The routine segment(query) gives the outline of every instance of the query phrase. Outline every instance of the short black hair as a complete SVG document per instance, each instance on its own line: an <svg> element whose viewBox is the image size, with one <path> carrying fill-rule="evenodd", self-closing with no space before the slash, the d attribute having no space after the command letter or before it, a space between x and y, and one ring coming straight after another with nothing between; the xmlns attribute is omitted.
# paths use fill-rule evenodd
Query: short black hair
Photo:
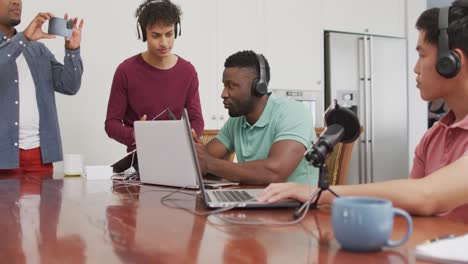
<svg viewBox="0 0 468 264"><path fill-rule="evenodd" d="M246 51L240 51L232 55L227 58L224 64L224 67L228 68L232 67L249 68L255 69L257 76L260 76L260 70L257 55L254 51L248 50L244 50ZM264 57L265 62L266 80L268 83L270 80L270 67L267 59Z"/></svg>
<svg viewBox="0 0 468 264"><path fill-rule="evenodd" d="M143 40L146 40L146 29L148 26L152 26L157 23L161 23L166 26L175 25L179 24L182 13L181 9L177 5L173 4L170 0L146 0L136 9L135 16L142 30ZM178 34L175 31L174 34Z"/></svg>
<svg viewBox="0 0 468 264"><path fill-rule="evenodd" d="M455 0L452 4L449 10L449 25L447 30L449 41L449 48L451 49L458 48L468 55L468 0ZM432 8L423 12L418 19L416 23L416 27L417 29L426 33L424 40L429 43L438 46L439 26L438 20L440 8Z"/></svg>

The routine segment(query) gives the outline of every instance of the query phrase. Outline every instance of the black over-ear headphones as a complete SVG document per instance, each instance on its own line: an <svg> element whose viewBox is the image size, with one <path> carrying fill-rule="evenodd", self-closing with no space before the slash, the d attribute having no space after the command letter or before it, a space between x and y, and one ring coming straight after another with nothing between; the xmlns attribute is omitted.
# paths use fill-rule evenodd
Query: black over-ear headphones
<svg viewBox="0 0 468 264"><path fill-rule="evenodd" d="M145 27L144 29L140 22L140 16L138 16L137 21L137 27L138 39L140 39L144 42L148 41L147 40L146 29ZM180 17L178 17L176 22L174 26L174 34L175 38L176 38L181 35L181 28ZM152 0L154 1L149 1L144 4L141 8L139 12L141 14L145 8L152 4L158 3L162 3L165 1L163 0Z"/></svg>
<svg viewBox="0 0 468 264"><path fill-rule="evenodd" d="M266 75L266 64L264 56L261 54L256 54L259 68L259 77L252 82L252 87L254 95L260 97L267 94L268 92L268 83Z"/></svg>
<svg viewBox="0 0 468 264"><path fill-rule="evenodd" d="M447 31L449 23L449 11L450 7L443 7L439 9L438 26L439 31L438 40L438 56L436 65L436 69L438 73L442 76L446 78L450 78L455 77L461 68L461 64L459 55L454 51L450 50L449 43L449 39Z"/></svg>

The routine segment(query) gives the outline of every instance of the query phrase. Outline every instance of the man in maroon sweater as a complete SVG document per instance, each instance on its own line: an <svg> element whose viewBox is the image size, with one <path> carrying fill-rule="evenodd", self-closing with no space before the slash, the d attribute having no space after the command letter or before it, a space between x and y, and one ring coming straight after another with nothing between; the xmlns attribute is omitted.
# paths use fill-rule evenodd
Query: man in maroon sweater
<svg viewBox="0 0 468 264"><path fill-rule="evenodd" d="M147 50L126 60L119 65L115 73L109 100L105 128L108 136L127 146L127 152L132 151L135 147L135 141L133 124L135 120L170 119L168 112L164 112L168 107L179 120L185 107L188 111L191 127L201 136L204 125L199 97L197 72L192 64L171 52L174 44L174 40L180 33L180 9L168 0L146 0L136 11L137 22L141 28L142 40L147 43Z"/></svg>

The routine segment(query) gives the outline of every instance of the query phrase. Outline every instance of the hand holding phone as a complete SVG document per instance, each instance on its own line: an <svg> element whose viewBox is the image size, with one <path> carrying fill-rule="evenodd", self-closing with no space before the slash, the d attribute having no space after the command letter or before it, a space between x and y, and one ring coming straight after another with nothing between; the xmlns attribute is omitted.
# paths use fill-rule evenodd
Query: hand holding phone
<svg viewBox="0 0 468 264"><path fill-rule="evenodd" d="M31 22L26 28L23 32L24 36L30 41L34 41L44 39L51 39L55 38L55 35L48 34L43 32L42 27L43 24L47 21L54 17L54 15L50 13L45 12L43 13L39 13Z"/></svg>

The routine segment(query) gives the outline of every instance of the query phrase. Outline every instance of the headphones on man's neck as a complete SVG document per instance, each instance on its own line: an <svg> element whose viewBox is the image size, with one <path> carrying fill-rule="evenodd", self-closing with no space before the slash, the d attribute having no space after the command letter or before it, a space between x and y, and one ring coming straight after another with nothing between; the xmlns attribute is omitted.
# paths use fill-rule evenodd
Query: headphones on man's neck
<svg viewBox="0 0 468 264"><path fill-rule="evenodd" d="M140 22L140 16L138 16L137 21L137 27L138 39L140 39L144 42L148 41L147 40L146 29L145 27L144 29ZM175 38L176 38L181 35L181 28L180 17L178 17L176 22L174 25L174 34ZM163 3L166 1L162 0L153 0L145 3L140 7L139 13L140 15L143 11L145 9L150 5L159 3Z"/></svg>
<svg viewBox="0 0 468 264"><path fill-rule="evenodd" d="M266 64L264 56L261 54L256 54L258 63L259 71L259 77L252 82L252 86L253 94L258 97L264 96L264 95L268 94L268 83L266 75L267 75L266 70Z"/></svg>
<svg viewBox="0 0 468 264"><path fill-rule="evenodd" d="M450 7L443 7L439 9L438 24L439 33L438 38L438 56L436 65L436 69L438 73L442 76L446 78L451 78L455 77L460 70L461 66L461 61L459 55L454 51L450 49L448 33L447 31L449 24L449 13Z"/></svg>

